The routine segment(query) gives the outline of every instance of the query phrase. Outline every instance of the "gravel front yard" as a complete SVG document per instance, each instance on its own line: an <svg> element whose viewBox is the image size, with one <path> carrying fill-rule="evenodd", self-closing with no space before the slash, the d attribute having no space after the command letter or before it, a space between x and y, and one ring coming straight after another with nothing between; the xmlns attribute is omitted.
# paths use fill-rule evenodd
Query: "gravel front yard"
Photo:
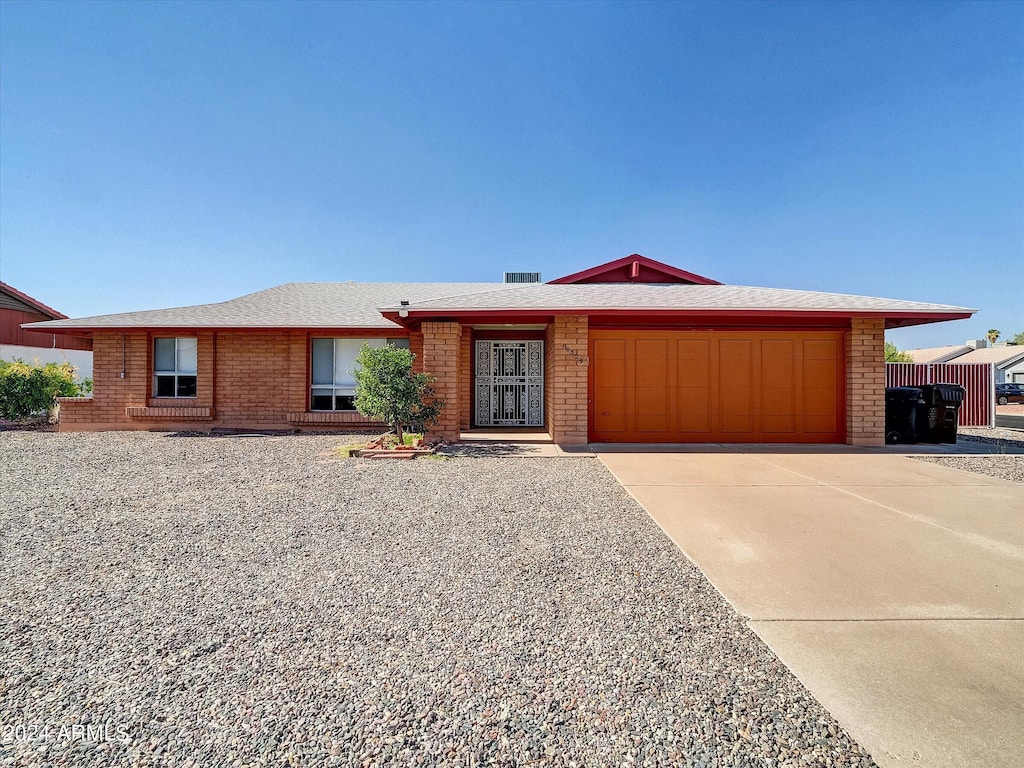
<svg viewBox="0 0 1024 768"><path fill-rule="evenodd" d="M961 470L994 477L1018 483L1024 483L1024 454L1001 454L997 453L992 455L948 456L914 456L918 459ZM964 428L960 430L961 440L984 442L1008 448L1018 449L1024 446L1024 431L1001 428L986 429L978 428Z"/></svg>
<svg viewBox="0 0 1024 768"><path fill-rule="evenodd" d="M334 460L328 454L344 437L211 438L129 433L69 434L6 432L0 443L0 765L50 766L391 766L792 766L874 765L595 459L467 458L409 462Z"/></svg>

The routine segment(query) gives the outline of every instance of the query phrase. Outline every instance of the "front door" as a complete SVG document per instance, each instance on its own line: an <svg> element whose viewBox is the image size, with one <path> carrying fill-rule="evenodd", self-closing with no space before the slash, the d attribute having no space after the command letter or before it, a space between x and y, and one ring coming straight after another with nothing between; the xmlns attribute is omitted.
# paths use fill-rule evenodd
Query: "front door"
<svg viewBox="0 0 1024 768"><path fill-rule="evenodd" d="M543 426L543 341L475 341L475 421L478 426Z"/></svg>

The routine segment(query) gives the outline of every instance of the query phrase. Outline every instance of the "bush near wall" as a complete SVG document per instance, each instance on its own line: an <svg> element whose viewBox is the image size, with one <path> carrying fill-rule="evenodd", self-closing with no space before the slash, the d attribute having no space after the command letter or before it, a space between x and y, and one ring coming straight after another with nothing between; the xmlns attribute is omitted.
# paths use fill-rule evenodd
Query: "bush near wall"
<svg viewBox="0 0 1024 768"><path fill-rule="evenodd" d="M9 361L0 361L0 418L7 420L17 420L46 411L56 404L57 397L72 397L81 394L80 385L76 382L75 369L70 363L48 363L44 365L30 365L21 360Z"/></svg>

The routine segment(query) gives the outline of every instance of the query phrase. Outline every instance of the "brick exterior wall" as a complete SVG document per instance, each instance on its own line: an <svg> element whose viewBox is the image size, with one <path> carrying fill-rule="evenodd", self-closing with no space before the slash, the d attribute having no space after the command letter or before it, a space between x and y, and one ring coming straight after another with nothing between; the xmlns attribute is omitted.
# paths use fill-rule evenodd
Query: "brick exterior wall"
<svg viewBox="0 0 1024 768"><path fill-rule="evenodd" d="M423 373L423 333L418 331L410 333L409 340L410 346L410 350L414 356L413 367L414 371Z"/></svg>
<svg viewBox="0 0 1024 768"><path fill-rule="evenodd" d="M242 427L263 428L287 428L286 413L293 411L306 411L306 397L305 390L308 379L305 366L307 340L305 333L277 332L218 334L217 342L216 389L217 420Z"/></svg>
<svg viewBox="0 0 1024 768"><path fill-rule="evenodd" d="M153 398L152 338L172 333L96 332L94 338L94 397L61 399L60 427L62 431L112 429L208 430L215 427L262 429L357 429L371 423L354 413L309 413L309 334L305 331L203 332L195 334L198 354L197 397L187 399ZM549 324L545 333L545 423L556 443L570 445L588 442L588 320L586 316L558 316ZM417 355L415 367L436 376L435 392L448 403L434 432L447 440L456 441L472 420L472 333L455 322L425 322L419 332L410 334L410 349ZM884 323L881 319L852 319L846 342L846 416L847 442L854 445L880 445L884 443Z"/></svg>
<svg viewBox="0 0 1024 768"><path fill-rule="evenodd" d="M853 318L846 342L846 399L847 443L853 445L884 445L885 401L884 320L876 318Z"/></svg>
<svg viewBox="0 0 1024 768"><path fill-rule="evenodd" d="M588 316L556 316L547 329L545 339L545 409L548 428L554 442L561 445L578 445L588 443Z"/></svg>
<svg viewBox="0 0 1024 768"><path fill-rule="evenodd" d="M151 354L146 333L106 333L96 332L93 341L93 369L94 391L92 398L61 399L60 430L65 431L80 429L129 429L133 427L125 409L129 407L147 407L150 398L152 386Z"/></svg>
<svg viewBox="0 0 1024 768"><path fill-rule="evenodd" d="M71 398L61 400L60 429L64 431L89 430L208 430L215 427L251 429L353 429L378 424L354 412L309 413L308 355L309 337L306 331L217 332L205 331L196 333L176 332L180 336L197 337L197 393L195 398L157 398L153 396L152 350L154 337L170 336L172 332L95 333L94 340L94 393L91 399ZM122 380L122 339L126 377Z"/></svg>
<svg viewBox="0 0 1024 768"><path fill-rule="evenodd" d="M423 370L437 378L434 387L436 397L444 400L446 404L437 423L431 431L435 435L447 441L457 441L460 436L460 424L461 406L459 394L460 386L460 369L463 329L458 322L424 322L421 326L423 341Z"/></svg>

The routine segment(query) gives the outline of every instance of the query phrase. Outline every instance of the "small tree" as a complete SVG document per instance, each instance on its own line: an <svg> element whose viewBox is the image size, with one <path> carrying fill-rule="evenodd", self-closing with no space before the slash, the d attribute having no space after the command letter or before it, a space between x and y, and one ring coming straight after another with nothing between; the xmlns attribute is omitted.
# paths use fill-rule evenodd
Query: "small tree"
<svg viewBox="0 0 1024 768"><path fill-rule="evenodd" d="M991 329L987 331L987 337L990 344L994 345L998 338L1000 337L1001 333L998 329Z"/></svg>
<svg viewBox="0 0 1024 768"><path fill-rule="evenodd" d="M885 362L893 362L908 363L913 362L913 358L909 353L900 350L893 344L889 342L884 342L884 349Z"/></svg>
<svg viewBox="0 0 1024 768"><path fill-rule="evenodd" d="M436 379L426 374L413 372L412 366L415 356L407 349L399 348L389 344L375 348L364 343L356 360L357 366L354 372L356 382L355 407L360 414L383 421L395 430L400 446L403 441L403 430L407 425L422 431L435 422L444 406L444 401L434 400L428 405L423 401L433 398L434 393L431 384Z"/></svg>
<svg viewBox="0 0 1024 768"><path fill-rule="evenodd" d="M1024 331L1020 331L1013 336L1010 341L1012 344L1019 345L1024 345Z"/></svg>
<svg viewBox="0 0 1024 768"><path fill-rule="evenodd" d="M57 397L74 397L80 394L75 377L75 368L69 363L48 363L44 365L30 365L19 359L10 362L0 361L0 418L11 420L21 419L47 410L55 405Z"/></svg>

